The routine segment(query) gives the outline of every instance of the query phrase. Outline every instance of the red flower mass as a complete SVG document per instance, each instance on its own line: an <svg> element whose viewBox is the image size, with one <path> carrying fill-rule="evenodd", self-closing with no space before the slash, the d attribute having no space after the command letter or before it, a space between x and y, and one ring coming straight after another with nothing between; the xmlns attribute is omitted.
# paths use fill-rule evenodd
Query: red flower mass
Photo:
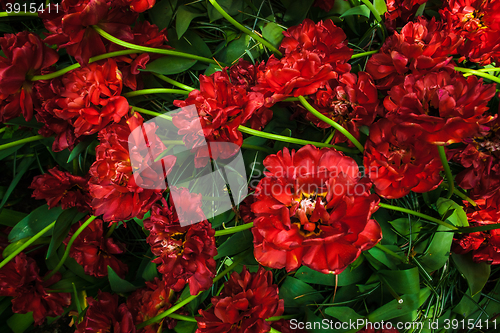
<svg viewBox="0 0 500 333"><path fill-rule="evenodd" d="M128 270L128 266L114 256L125 252L125 244L117 241L112 238L104 236L103 225L103 221L99 219L95 219L78 235L72 245L70 252L70 256L76 260L83 268L86 274L100 278L108 275L108 266L110 266L117 275L124 278ZM83 223L81 220L80 222L72 226L67 238L63 241L66 246L73 235Z"/></svg>
<svg viewBox="0 0 500 333"><path fill-rule="evenodd" d="M154 255L159 257L152 261L159 264L158 271L163 274L163 279L165 284L176 291L181 291L188 282L191 295L195 295L201 290L207 290L212 285L216 267L214 257L217 253L215 242L214 231L201 210L201 195L193 194L186 189L170 188L181 197L179 201L183 205L174 207L171 199L169 206L163 199L163 205L155 204L152 208L151 217L144 221L144 227L151 232L147 239ZM186 218L189 213L193 221L203 221L184 227L180 226L178 214L182 214Z"/></svg>
<svg viewBox="0 0 500 333"><path fill-rule="evenodd" d="M198 310L202 317L196 317L198 324L197 333L262 333L269 332L271 324L264 320L268 318L282 315L284 311L284 303L279 298L277 285L273 284L272 271L267 271L262 267L255 273L251 273L244 267L240 274L233 272L230 279L225 283L220 295L212 298L213 307L206 311Z"/></svg>
<svg viewBox="0 0 500 333"><path fill-rule="evenodd" d="M57 273L45 281L39 274L39 269L34 259L27 257L24 253L20 253L11 261L6 264L0 271L0 296L12 296L12 312L24 314L32 312L35 325L39 325L43 324L47 316L53 317L62 315L63 311L63 307L68 307L71 303L71 293L47 292L50 286L61 279L61 273Z"/></svg>
<svg viewBox="0 0 500 333"><path fill-rule="evenodd" d="M252 208L257 217L252 230L254 237L254 253L258 262L267 267L276 268L286 267L287 271L295 270L303 264L315 270L325 273L339 274L360 255L361 251L371 249L381 238L381 228L375 220L370 219L371 214L377 210L378 196L369 192L371 183L365 178L359 178L359 171L356 162L333 149L319 149L309 145L291 153L287 148L275 155L269 155L264 161L265 167L270 171L265 172L266 177L260 181L256 191L256 198Z"/></svg>

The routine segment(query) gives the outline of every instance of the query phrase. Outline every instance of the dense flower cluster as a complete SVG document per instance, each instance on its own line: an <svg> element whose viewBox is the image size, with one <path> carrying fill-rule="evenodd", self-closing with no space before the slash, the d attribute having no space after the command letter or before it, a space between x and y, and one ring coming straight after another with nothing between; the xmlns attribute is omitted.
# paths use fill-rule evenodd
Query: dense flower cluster
<svg viewBox="0 0 500 333"><path fill-rule="evenodd" d="M257 187L255 202L252 206L252 210L256 215L253 231L254 239L254 253L258 262L265 266L275 268L286 268L288 272L299 268L302 264L321 272L339 274L360 255L361 251L371 249L381 238L381 229L377 222L369 217L376 211L379 200L378 196L370 193L371 183L365 178L360 178L358 166L354 160L333 149L318 149L309 145L296 151L285 149L277 154L266 157L264 164L268 171Z"/></svg>
<svg viewBox="0 0 500 333"><path fill-rule="evenodd" d="M271 271L267 271L262 267L255 273L251 273L244 267L240 274L233 272L230 279L225 283L220 295L212 298L213 307L206 311L198 310L202 317L197 317L198 325L197 333L234 333L238 332L245 333L256 332L261 333L268 332L270 328L270 323L265 321L266 318L283 315L284 309L284 301L279 299L277 284L273 284L273 277Z"/></svg>
<svg viewBox="0 0 500 333"><path fill-rule="evenodd" d="M159 264L158 271L163 275L164 283L176 291L181 291L188 282L191 295L196 295L199 291L209 289L215 274L216 264L213 258L217 253L215 242L214 231L201 210L201 195L191 193L185 188L180 189L170 188L181 198L177 201L182 205L176 205L174 210L172 199L169 206L163 198L162 205L156 204L152 207L151 217L144 221L144 227L151 232L147 239L153 254L159 257L152 261ZM183 227L180 226L178 214L182 214L185 219L202 222Z"/></svg>

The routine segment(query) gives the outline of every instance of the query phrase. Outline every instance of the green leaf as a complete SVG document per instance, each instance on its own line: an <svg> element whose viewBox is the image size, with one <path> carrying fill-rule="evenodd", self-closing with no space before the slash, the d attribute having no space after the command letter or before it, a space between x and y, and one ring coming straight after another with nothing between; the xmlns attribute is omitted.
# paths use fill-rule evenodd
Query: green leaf
<svg viewBox="0 0 500 333"><path fill-rule="evenodd" d="M337 319L342 322L346 322L353 321L363 318L364 317L355 312L352 308L343 306L336 306L334 307L330 307L325 309L325 313Z"/></svg>
<svg viewBox="0 0 500 333"><path fill-rule="evenodd" d="M303 22L306 17L314 1L315 0L294 0L286 7L287 9L284 16L284 21L287 26L291 26L296 25Z"/></svg>
<svg viewBox="0 0 500 333"><path fill-rule="evenodd" d="M11 227L15 226L17 223L27 216L27 214L15 211L10 209L4 208L0 211L0 225L3 225Z"/></svg>
<svg viewBox="0 0 500 333"><path fill-rule="evenodd" d="M372 322L381 322L382 320L386 321L394 318L402 316L413 311L418 310L421 305L427 300L431 293L430 289L426 287L422 289L418 293L406 295L401 296L402 303L396 299L395 299L378 308L369 314L368 313L367 319Z"/></svg>
<svg viewBox="0 0 500 333"><path fill-rule="evenodd" d="M422 228L423 224L420 220L415 221L411 218L399 218L389 222L398 233L402 236L408 238L411 236L412 240L415 240L418 236L418 234ZM409 233L411 228L411 234Z"/></svg>
<svg viewBox="0 0 500 333"><path fill-rule="evenodd" d="M208 219L212 226L212 228L216 228L220 226L224 223L227 223L233 220L235 216L235 212L233 210L229 210L225 212Z"/></svg>
<svg viewBox="0 0 500 333"><path fill-rule="evenodd" d="M238 15L243 8L244 2L241 0L217 0L217 2L224 10L227 13L234 18L234 16ZM223 17L215 8L211 3L208 3L207 7L208 15L211 23Z"/></svg>
<svg viewBox="0 0 500 333"><path fill-rule="evenodd" d="M4 249L2 254L4 258L5 258L11 254L18 248L24 244L26 242L31 239L31 237L27 237L17 241L10 244ZM48 238L40 238L34 241L31 246L42 244L46 244L50 241L49 240Z"/></svg>
<svg viewBox="0 0 500 333"><path fill-rule="evenodd" d="M290 143L281 141L276 141L274 145L273 149L277 152L281 150L285 147L289 147ZM281 133L278 134L287 137L292 137L292 132L289 128L285 128Z"/></svg>
<svg viewBox="0 0 500 333"><path fill-rule="evenodd" d="M14 242L24 238L33 236L42 230L57 219L57 218L62 212L61 207L55 207L49 210L47 205L42 205L44 206L39 207L19 222L14 227L9 234L9 241Z"/></svg>
<svg viewBox="0 0 500 333"><path fill-rule="evenodd" d="M230 256L244 251L252 246L253 242L253 238L252 234L250 230L244 230L233 235L223 243L217 248L218 254L213 258L216 260L226 256Z"/></svg>
<svg viewBox="0 0 500 333"><path fill-rule="evenodd" d="M454 233L450 232L444 232L452 230L447 227L439 225L435 233L433 234L432 239L427 249L424 253L420 260L421 263L427 270L432 271L436 270L440 268L446 263L449 258L449 256Z"/></svg>
<svg viewBox="0 0 500 333"><path fill-rule="evenodd" d="M380 16L383 16L386 11L387 13L387 8L385 0L373 0L373 4L375 8Z"/></svg>
<svg viewBox="0 0 500 333"><path fill-rule="evenodd" d="M65 210L61 213L57 219L52 232L52 236L47 252L46 259L50 257L55 250L59 247L67 236L69 232L72 225L82 219L88 213L84 212L79 212L74 206L72 208Z"/></svg>
<svg viewBox="0 0 500 333"><path fill-rule="evenodd" d="M171 20L177 4L177 0L162 0L157 2L154 7L147 12L152 21L160 30L169 26Z"/></svg>
<svg viewBox="0 0 500 333"><path fill-rule="evenodd" d="M389 268L394 270L398 269L396 265L400 263L399 261L391 256L388 256L386 253L379 249L375 247L374 247L367 251L367 252L377 260ZM392 250L397 253L401 254L401 250L398 246L392 245L387 245L386 247Z"/></svg>
<svg viewBox="0 0 500 333"><path fill-rule="evenodd" d="M489 278L491 271L491 266L484 262L476 263L473 261L470 253L463 255L453 253L452 258L460 273L464 276L467 281L471 295L474 296L480 292L484 287Z"/></svg>
<svg viewBox="0 0 500 333"><path fill-rule="evenodd" d="M14 314L6 321L8 326L11 328L14 333L22 333L32 326L34 321L33 318L33 312L29 312L25 314L20 314L18 313Z"/></svg>
<svg viewBox="0 0 500 333"><path fill-rule="evenodd" d="M262 29L262 35L264 39L268 41L274 46L278 48L281 42L284 37L283 33L285 30L275 23L271 22L267 22Z"/></svg>
<svg viewBox="0 0 500 333"><path fill-rule="evenodd" d="M93 139L94 138L85 138L87 139L80 142L80 143L75 146L75 147L71 152L68 158L67 163L69 163L73 161L76 158L83 152L87 149L88 146L92 143Z"/></svg>
<svg viewBox="0 0 500 333"><path fill-rule="evenodd" d="M469 289L468 288L466 292L463 296L461 300L456 307L454 307L452 311L466 318L472 313L476 311L478 308L477 304L481 298L481 294L476 294L476 295L472 297Z"/></svg>
<svg viewBox="0 0 500 333"><path fill-rule="evenodd" d="M321 294L317 293L315 289L309 285L295 278L288 276L285 280L281 287L279 292L280 298L284 299L285 307L298 307L300 308L310 304L320 303L323 298Z"/></svg>
<svg viewBox="0 0 500 333"><path fill-rule="evenodd" d="M150 281L154 280L155 277L158 277L157 266L158 265L152 262L149 262L144 269L142 275L141 275L144 280L146 281Z"/></svg>
<svg viewBox="0 0 500 333"><path fill-rule="evenodd" d="M201 13L195 10L191 7L189 7L185 5L183 5L178 8L176 16L176 28L178 39L180 39L187 30L192 20L197 17L206 15L205 13Z"/></svg>
<svg viewBox="0 0 500 333"><path fill-rule="evenodd" d="M197 323L184 321L178 321L175 327L174 326L174 331L178 333L195 333L198 327Z"/></svg>
<svg viewBox="0 0 500 333"><path fill-rule="evenodd" d="M414 268L403 270L381 270L377 273L386 280L397 294L412 294L420 292L420 287L419 272L417 267L412 267Z"/></svg>
<svg viewBox="0 0 500 333"><path fill-rule="evenodd" d="M364 16L368 18L370 17L370 11L366 5L361 5L348 9L345 13L340 16L341 18L350 16L359 15Z"/></svg>
<svg viewBox="0 0 500 333"><path fill-rule="evenodd" d="M173 47L178 51L201 56L208 58L212 58L212 53L204 40L197 34L193 31L189 30L185 32L182 38L178 39L176 33L174 29L170 29L168 32L169 44Z"/></svg>
<svg viewBox="0 0 500 333"><path fill-rule="evenodd" d="M219 56L222 62L226 63L231 64L239 59L244 57L246 54L246 50L250 50L250 51L255 59L260 55L260 49L252 46L256 43L253 41L251 41L251 36L244 34L240 34L239 38L232 41L220 52Z"/></svg>
<svg viewBox="0 0 500 333"><path fill-rule="evenodd" d="M165 56L151 62L146 65L146 68L142 70L148 72L153 72L159 74L166 75L177 74L185 71L192 67L196 62L196 60L181 57L173 56Z"/></svg>
<svg viewBox="0 0 500 333"><path fill-rule="evenodd" d="M325 274L311 269L305 266L300 267L298 271L295 273L294 277L298 279L307 283L324 285L331 286L335 286L337 278L338 279L337 284L338 287L346 286L357 283L363 280L368 272L365 265L362 265L352 270L349 267L336 277L337 276L329 274Z"/></svg>
<svg viewBox="0 0 500 333"><path fill-rule="evenodd" d="M133 291L137 289L133 284L119 277L109 265L108 267L108 279L112 290L117 293L125 293Z"/></svg>
<svg viewBox="0 0 500 333"><path fill-rule="evenodd" d="M35 160L35 158L31 156L28 156L23 158L16 171L16 174L12 180L6 192L4 193L3 198L0 204L0 210L3 207L9 198L13 190L14 190L21 179L23 175L24 175L31 165Z"/></svg>
<svg viewBox="0 0 500 333"><path fill-rule="evenodd" d="M459 205L452 200L444 198L439 198L436 205L441 216L447 216L447 220L453 224L459 227L468 227L469 225L467 216L462 206ZM450 213L452 215L446 215Z"/></svg>

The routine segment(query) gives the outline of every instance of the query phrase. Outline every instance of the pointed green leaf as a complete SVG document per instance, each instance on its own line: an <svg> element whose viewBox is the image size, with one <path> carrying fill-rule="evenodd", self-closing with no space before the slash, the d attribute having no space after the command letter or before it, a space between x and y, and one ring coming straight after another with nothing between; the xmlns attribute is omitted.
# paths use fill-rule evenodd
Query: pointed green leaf
<svg viewBox="0 0 500 333"><path fill-rule="evenodd" d="M197 17L206 15L205 13L201 13L197 11L191 7L184 5L178 8L176 16L176 30L178 38L180 39L188 29L190 24L193 19Z"/></svg>
<svg viewBox="0 0 500 333"><path fill-rule="evenodd" d="M361 5L348 9L345 13L340 16L341 18L350 16L359 15L364 16L368 18L370 17L370 11L366 5Z"/></svg>
<svg viewBox="0 0 500 333"><path fill-rule="evenodd" d="M33 236L42 230L57 219L57 218L62 212L61 207L55 207L49 210L47 205L42 205L44 206L39 207L19 222L14 227L9 234L9 241L14 242L24 238Z"/></svg>
<svg viewBox="0 0 500 333"><path fill-rule="evenodd" d="M452 256L453 261L457 267L460 272L466 279L472 296L474 296L480 292L484 287L489 278L491 271L491 266L484 262L476 263L473 261L470 253L463 255L453 253Z"/></svg>
<svg viewBox="0 0 500 333"><path fill-rule="evenodd" d="M58 217L52 231L52 237L47 251L46 258L49 258L52 254L62 243L67 236L69 232L72 225L80 220L89 213L84 212L80 212L74 207L71 208L63 211Z"/></svg>
<svg viewBox="0 0 500 333"><path fill-rule="evenodd" d="M137 289L139 289L131 283L119 277L109 265L108 267L108 279L112 290L117 293L125 293L133 291Z"/></svg>

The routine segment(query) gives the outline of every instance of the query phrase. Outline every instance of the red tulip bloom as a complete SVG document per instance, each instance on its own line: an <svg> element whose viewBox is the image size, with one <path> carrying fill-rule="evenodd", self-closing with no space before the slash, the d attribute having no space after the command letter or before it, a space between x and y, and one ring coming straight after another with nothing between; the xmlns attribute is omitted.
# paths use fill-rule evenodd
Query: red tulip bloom
<svg viewBox="0 0 500 333"><path fill-rule="evenodd" d="M20 253L0 270L0 296L12 296L12 312L17 313L25 314L32 311L35 325L42 325L47 316L55 317L60 316L63 312L63 307L68 307L71 303L71 297L70 293L60 293L48 292L49 287L61 279L61 273L57 273L47 280L44 280L39 274L39 269L34 259L27 257L24 253Z"/></svg>
<svg viewBox="0 0 500 333"><path fill-rule="evenodd" d="M457 53L457 48L461 45L462 41L457 35L444 31L442 22L436 22L434 17L430 22L420 16L416 22L410 22L404 26L400 33L395 32L391 37L387 38L384 44L378 53L371 56L366 65L366 71L373 76L379 89L387 90L394 86L403 82L405 75L409 73L416 74L423 74L445 68L451 72L455 71L451 56L449 56Z"/></svg>
<svg viewBox="0 0 500 333"><path fill-rule="evenodd" d="M464 189L470 190L469 196L474 199L485 199L500 191L500 118L497 118L493 121L486 124L488 130L475 137L463 140L468 145L464 148L453 149L450 153L454 160L466 168L456 176L456 180L460 187Z"/></svg>
<svg viewBox="0 0 500 333"><path fill-rule="evenodd" d="M166 147L155 133L157 126L153 123L143 124L143 118L136 113L126 120L122 119L120 123L115 123L101 130L98 136L100 143L96 148L96 160L89 170L91 177L89 183L90 193L93 199L92 206L95 211L94 216L103 214L103 220L111 222L127 220L136 217L142 218L155 202L161 198L163 189L151 189L140 187L151 184L158 185L165 184L165 177L171 170L176 160L175 156L167 156L157 163L162 163L164 172L158 173L154 163L148 159L149 153L153 151L160 152L164 151ZM149 140L147 144L139 138L131 137L130 143L129 138L132 131L140 126ZM131 159L140 169L144 169L142 173L134 178ZM131 144L133 149L129 152L129 143Z"/></svg>
<svg viewBox="0 0 500 333"><path fill-rule="evenodd" d="M49 67L56 63L59 57L55 51L45 45L37 35L25 31L14 34L6 34L0 38L0 46L3 52L4 56L0 56L0 122L4 122L17 117L22 113L25 119L29 121L33 115L34 104L38 104L32 90L32 83L28 77L39 74L41 70Z"/></svg>
<svg viewBox="0 0 500 333"><path fill-rule="evenodd" d="M254 111L264 104L263 94L249 93L244 87L231 84L227 71L217 72L208 77L200 74L200 90L193 90L185 101L175 100L174 105L184 109L173 116L173 124L179 129L178 134L183 136L184 144L196 153L195 164L196 168L204 167L211 159L228 159L237 153L243 142L243 138L238 126L250 118ZM207 147L206 142L230 142L234 145L211 145L210 151ZM195 107L186 107L194 104ZM253 98L259 98L258 102Z"/></svg>
<svg viewBox="0 0 500 333"><path fill-rule="evenodd" d="M103 221L99 219L95 219L83 230L75 240L70 251L70 256L76 260L83 268L86 274L92 276L100 278L108 275L108 271L107 266L110 266L117 275L124 278L128 270L128 266L114 256L125 252L125 244L117 241L112 238L104 237L103 225ZM72 236L84 222L84 220L72 226L67 238L63 241L66 246Z"/></svg>
<svg viewBox="0 0 500 333"><path fill-rule="evenodd" d="M395 31L397 27L401 27L402 26L410 21L412 21L419 7L423 4L427 2L427 0L386 0L387 12L384 13L385 19L385 25L391 32Z"/></svg>
<svg viewBox="0 0 500 333"><path fill-rule="evenodd" d="M136 331L132 315L128 309L126 304L118 304L118 295L112 295L107 292L103 292L99 291L97 300L91 297L87 297L88 306L85 312L82 322L76 325L76 333L99 332L130 333L135 333Z"/></svg>
<svg viewBox="0 0 500 333"><path fill-rule="evenodd" d="M295 270L303 264L315 270L325 273L339 274L365 250L372 248L381 238L381 228L375 220L370 219L371 214L377 210L379 199L377 195L369 193L371 185L365 177L360 180L358 166L354 160L333 149L319 149L309 145L291 153L287 148L275 155L270 155L263 161L268 171L257 187L255 202L251 207L257 217L252 230L254 237L254 254L258 262L265 266L278 269L284 267L289 271Z"/></svg>
<svg viewBox="0 0 500 333"><path fill-rule="evenodd" d="M359 128L362 126L368 126L372 124L376 116L380 103L377 90L370 75L364 72L359 72L358 77L354 74L350 73L344 74L338 80L332 80L322 89L318 90L313 99L313 106L321 113L335 121L346 129L354 136L359 139ZM306 120L307 119L320 128L329 128L331 126L310 113L304 110ZM343 142L350 142L343 134L336 132L332 140L332 144Z"/></svg>
<svg viewBox="0 0 500 333"><path fill-rule="evenodd" d="M185 188L181 189L170 188L184 199L179 201L183 206L174 206L171 198L169 206L163 198L163 205L155 204L152 208L151 217L144 221L144 227L151 232L147 239L154 255L159 257L152 261L159 264L158 271L163 274L163 279L167 287L180 291L184 288L185 284L189 282L190 292L194 296L201 290L206 290L212 286L215 274L216 264L213 258L217 253L214 236L215 232L212 228L210 223L206 220L201 209L201 195L191 193ZM178 215L183 213L183 217L195 221L203 221L184 227L180 226Z"/></svg>
<svg viewBox="0 0 500 333"><path fill-rule="evenodd" d="M174 300L174 291L171 289L166 287L163 281L162 281L157 278L150 282L146 282L146 287L137 290L127 298L127 306L132 314L135 324L137 325L154 317L160 314L171 307ZM175 320L167 317L156 323L147 326L138 331L140 333L157 333L161 327L165 328L167 326L172 329L177 325Z"/></svg>
<svg viewBox="0 0 500 333"><path fill-rule="evenodd" d="M79 63L83 65L87 64L90 57L106 53L106 48L105 43L108 44L108 41L102 38L91 26L95 25L112 35L124 41L130 42L134 39L130 26L136 21L138 14L121 5L118 1L102 0L85 0L81 1L69 0L63 0L57 7L51 3L50 11L46 9L43 13L39 13L39 17L43 19L44 24L49 33L45 40L48 44L53 44L57 45L59 49L65 48L68 54L74 57Z"/></svg>
<svg viewBox="0 0 500 333"><path fill-rule="evenodd" d="M200 309L199 312L203 317L196 317L198 324L197 333L260 333L269 332L271 323L264 321L268 318L282 315L284 311L284 301L279 299L279 290L277 285L273 284L273 277L271 271L267 271L262 267L255 273L249 273L245 266L240 274L233 272L229 281L225 282L224 287L219 295L211 299L213 306L206 311Z"/></svg>
<svg viewBox="0 0 500 333"><path fill-rule="evenodd" d="M101 63L93 63L87 66L76 69L64 75L61 80L64 87L55 101L57 106L53 111L54 115L59 118L66 120L74 127L76 136L87 135L93 134L97 132L113 121L117 124L123 116L128 115L129 107L128 102L124 97L120 96L122 88L122 76L114 60L110 58Z"/></svg>
<svg viewBox="0 0 500 333"><path fill-rule="evenodd" d="M140 70L146 68L146 64L151 60L161 57L161 55L155 54L142 53L140 54L133 54L125 55L113 58L117 63L123 77L123 84L133 90L140 89L142 88L143 84ZM142 22L137 22L132 30L133 36L132 44L156 48L170 48L164 44L167 40L167 28L161 30L161 32L157 26L146 21L140 21ZM108 46L108 52L113 52L125 49L126 48L113 43Z"/></svg>
<svg viewBox="0 0 500 333"><path fill-rule="evenodd" d="M34 190L32 196L38 199L45 199L50 209L60 204L63 210L73 207L77 207L81 211L90 211L90 197L88 193L88 178L86 177L75 176L68 172L59 170L57 166L56 166L43 175L35 176L29 188Z"/></svg>
<svg viewBox="0 0 500 333"><path fill-rule="evenodd" d="M118 3L124 6L129 6L132 11L137 13L141 13L151 8L155 5L156 1L157 0L117 0L117 4Z"/></svg>
<svg viewBox="0 0 500 333"><path fill-rule="evenodd" d="M446 27L449 33L455 34L459 36L464 40L464 43L458 50L463 57L459 60L463 60L467 58L471 61L480 63L483 66L500 60L500 2L493 0L449 0L444 2L443 9L440 10L440 14L447 23Z"/></svg>
<svg viewBox="0 0 500 333"><path fill-rule="evenodd" d="M314 7L318 7L322 9L323 11L328 12L332 9L335 3L335 0L316 0L313 5Z"/></svg>
<svg viewBox="0 0 500 333"><path fill-rule="evenodd" d="M472 257L475 262L485 262L489 264L500 264L500 229L494 229L486 231L455 235L452 249L455 253L462 254L472 252ZM475 227L500 223L500 196L497 192L494 196L484 200L476 200L478 207L473 207L468 202L464 202L465 208L470 226Z"/></svg>
<svg viewBox="0 0 500 333"><path fill-rule="evenodd" d="M384 101L385 108L389 111L386 117L404 127L417 129L423 131L422 139L432 144L443 145L459 142L468 137L475 136L481 130L481 126L494 118L486 113L489 100L495 95L495 86L490 84L483 84L483 80L473 76L465 78L459 73L451 75L446 71L432 72L424 76L408 75L402 84L392 87Z"/></svg>
<svg viewBox="0 0 500 333"><path fill-rule="evenodd" d="M365 145L364 164L367 175L374 184L376 193L385 198L392 199L400 198L410 193L410 191L421 193L430 191L438 187L442 180L440 173L442 166L437 149L434 145L422 141L420 137L422 132L418 130L401 128L387 119L381 119L370 127L370 135Z"/></svg>

